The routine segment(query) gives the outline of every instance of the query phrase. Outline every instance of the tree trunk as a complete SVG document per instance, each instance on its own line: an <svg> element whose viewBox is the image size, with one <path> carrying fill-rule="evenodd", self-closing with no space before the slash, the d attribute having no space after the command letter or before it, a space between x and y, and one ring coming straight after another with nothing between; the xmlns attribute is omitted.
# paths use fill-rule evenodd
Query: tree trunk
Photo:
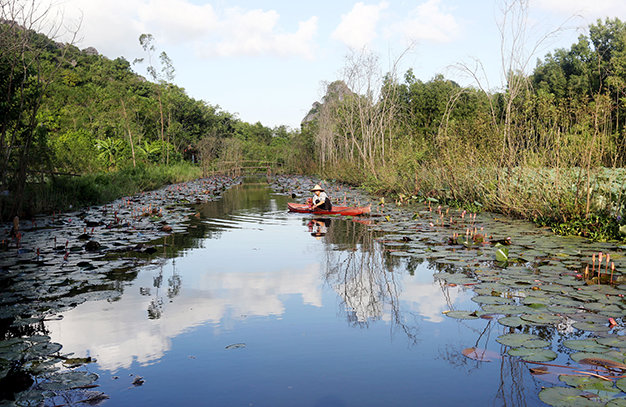
<svg viewBox="0 0 626 407"><path fill-rule="evenodd" d="M130 130L130 125L128 119L124 100L122 99L124 98L120 99L122 105L124 118L129 138L130 148L131 146L131 153L133 162L133 166L135 169L136 165L136 162L134 146L131 129Z"/></svg>

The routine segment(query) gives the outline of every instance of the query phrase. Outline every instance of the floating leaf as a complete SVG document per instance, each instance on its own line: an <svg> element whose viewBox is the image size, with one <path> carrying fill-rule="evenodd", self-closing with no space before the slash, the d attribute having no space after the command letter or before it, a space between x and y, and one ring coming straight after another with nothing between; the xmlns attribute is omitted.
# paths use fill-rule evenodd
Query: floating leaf
<svg viewBox="0 0 626 407"><path fill-rule="evenodd" d="M537 362L547 362L556 359L558 355L554 351L547 349L536 349L521 347L509 349L508 354L512 356L519 356L525 360Z"/></svg>
<svg viewBox="0 0 626 407"><path fill-rule="evenodd" d="M463 311L457 310L455 311L450 311L445 314L446 315L453 318L460 319L475 319L479 318L475 311Z"/></svg>
<svg viewBox="0 0 626 407"><path fill-rule="evenodd" d="M517 347L521 346L524 342L535 339L540 339L540 337L536 335L532 334L520 333L510 333L512 334L507 334L499 336L496 340L499 343L503 345L513 347Z"/></svg>
<svg viewBox="0 0 626 407"><path fill-rule="evenodd" d="M626 378L622 378L616 381L616 386L621 390L624 392L626 392Z"/></svg>
<svg viewBox="0 0 626 407"><path fill-rule="evenodd" d="M527 309L523 306L512 305L506 304L484 304L480 307L486 312L489 313L509 315L512 315L524 313Z"/></svg>
<svg viewBox="0 0 626 407"><path fill-rule="evenodd" d="M49 377L49 381L39 384L40 387L45 390L65 390L90 385L98 379L98 374L82 371L66 371L53 374Z"/></svg>
<svg viewBox="0 0 626 407"><path fill-rule="evenodd" d="M584 392L578 389L570 387L551 387L542 389L539 395L540 400L549 405L555 407L598 407L598 403L584 396Z"/></svg>
<svg viewBox="0 0 626 407"><path fill-rule="evenodd" d="M590 322L577 322L572 324L572 326L578 329L585 331L596 332L600 332L609 331L610 329L607 325L598 323Z"/></svg>
<svg viewBox="0 0 626 407"><path fill-rule="evenodd" d="M572 314L578 312L578 309L576 308L571 307L562 305L551 305L547 307L548 312L549 311L558 314Z"/></svg>
<svg viewBox="0 0 626 407"><path fill-rule="evenodd" d="M610 337L598 338L595 339L599 344L612 347L622 348L626 348L626 337L622 336L608 336Z"/></svg>
<svg viewBox="0 0 626 407"><path fill-rule="evenodd" d="M504 297L486 296L475 296L470 299L473 301L480 304L508 304L512 302L511 299L503 298Z"/></svg>
<svg viewBox="0 0 626 407"><path fill-rule="evenodd" d="M591 390L589 389L605 391L618 392L620 390L614 389L612 380L606 380L596 377L589 375L582 375L578 374L574 375L570 374L560 375L559 379L565 383L573 387L576 387L583 390Z"/></svg>
<svg viewBox="0 0 626 407"><path fill-rule="evenodd" d="M524 342L522 345L523 347L528 348L534 349L535 348L544 348L550 345L550 342L546 340L540 339L534 339Z"/></svg>
<svg viewBox="0 0 626 407"><path fill-rule="evenodd" d="M606 407L626 407L626 399L625 397L622 397L618 398L614 398L609 401L605 406Z"/></svg>
<svg viewBox="0 0 626 407"><path fill-rule="evenodd" d="M509 259L509 248L499 243L498 243L494 246L496 249L496 261L502 263L506 263Z"/></svg>
<svg viewBox="0 0 626 407"><path fill-rule="evenodd" d="M536 314L529 315L525 314L520 317L522 320L536 324L555 324L561 321L561 317L555 315L544 313L540 313Z"/></svg>
<svg viewBox="0 0 626 407"><path fill-rule="evenodd" d="M508 317L503 317L498 319L498 322L502 325L515 328L520 326L527 325L527 322L521 319L520 317L516 316L506 316Z"/></svg>
<svg viewBox="0 0 626 407"><path fill-rule="evenodd" d="M579 340L566 340L562 343L569 348L578 351L597 353L602 353L609 350L608 347L600 344L594 339L581 339Z"/></svg>

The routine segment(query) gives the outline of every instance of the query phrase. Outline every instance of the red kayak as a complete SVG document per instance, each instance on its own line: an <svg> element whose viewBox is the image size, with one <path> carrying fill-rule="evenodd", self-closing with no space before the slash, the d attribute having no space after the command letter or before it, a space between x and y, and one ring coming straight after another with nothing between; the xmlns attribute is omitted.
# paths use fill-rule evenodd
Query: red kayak
<svg viewBox="0 0 626 407"><path fill-rule="evenodd" d="M354 216L366 214L370 213L370 206L364 207L355 207L337 206L333 206L331 211L319 209L312 210L308 204L289 203L287 204L289 212L307 213L311 213L321 215L335 215Z"/></svg>

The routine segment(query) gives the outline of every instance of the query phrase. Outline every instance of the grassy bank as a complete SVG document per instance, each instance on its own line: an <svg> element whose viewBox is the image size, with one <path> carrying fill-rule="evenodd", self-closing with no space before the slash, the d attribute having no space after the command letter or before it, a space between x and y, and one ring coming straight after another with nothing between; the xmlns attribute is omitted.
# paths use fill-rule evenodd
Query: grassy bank
<svg viewBox="0 0 626 407"><path fill-rule="evenodd" d="M527 166L512 168L482 167L452 165L448 166L432 161L404 171L399 166L379 167L375 176L348 163L323 171L322 176L363 187L370 193L391 197L399 204L417 203L430 199L446 205L463 208L472 212L484 210L530 220L541 226L547 226L559 235L577 235L600 241L613 240L626 241L626 220L624 216L626 205L626 168L595 168L591 171L581 168L555 169L539 168Z"/></svg>
<svg viewBox="0 0 626 407"><path fill-rule="evenodd" d="M64 176L49 178L43 183L29 184L25 192L26 196L22 217L29 218L38 213L50 213L54 211L63 211L112 201L121 197L135 194L144 191L153 190L168 184L187 181L199 178L202 174L201 168L187 163L179 163L168 166L160 165L145 165L126 168L111 172L87 174L78 177ZM1 211L2 219L7 221L11 208L11 197L2 197Z"/></svg>

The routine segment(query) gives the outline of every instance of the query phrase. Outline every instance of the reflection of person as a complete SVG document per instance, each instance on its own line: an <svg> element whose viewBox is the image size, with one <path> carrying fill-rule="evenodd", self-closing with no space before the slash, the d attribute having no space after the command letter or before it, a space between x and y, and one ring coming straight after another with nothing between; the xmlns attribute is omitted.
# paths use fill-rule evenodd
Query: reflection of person
<svg viewBox="0 0 626 407"><path fill-rule="evenodd" d="M323 188L317 183L311 191L315 193L312 199L312 210L317 208L329 211L332 210L332 206L331 201L327 194L325 192Z"/></svg>
<svg viewBox="0 0 626 407"><path fill-rule="evenodd" d="M330 219L313 219L308 223L309 232L311 232L311 236L318 237L324 236L327 232L331 222Z"/></svg>

